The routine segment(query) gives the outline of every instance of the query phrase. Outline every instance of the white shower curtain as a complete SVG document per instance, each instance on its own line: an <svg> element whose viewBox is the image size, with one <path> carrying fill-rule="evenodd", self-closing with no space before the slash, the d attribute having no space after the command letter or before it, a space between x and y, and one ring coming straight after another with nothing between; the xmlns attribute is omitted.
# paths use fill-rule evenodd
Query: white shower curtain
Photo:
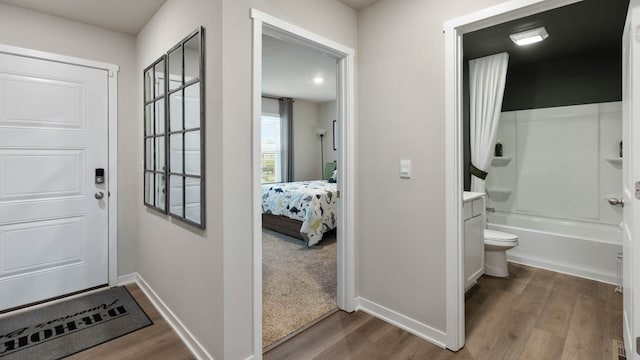
<svg viewBox="0 0 640 360"><path fill-rule="evenodd" d="M471 185L471 191L478 192L485 192L485 178L493 157L493 152L496 140L496 135L501 111L508 63L508 53L501 53L469 61L470 103L470 131L472 180Z"/></svg>

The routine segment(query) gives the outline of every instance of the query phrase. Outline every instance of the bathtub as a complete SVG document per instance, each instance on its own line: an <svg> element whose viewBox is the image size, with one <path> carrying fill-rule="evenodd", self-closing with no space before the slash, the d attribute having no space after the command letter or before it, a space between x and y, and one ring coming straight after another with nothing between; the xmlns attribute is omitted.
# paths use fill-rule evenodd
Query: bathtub
<svg viewBox="0 0 640 360"><path fill-rule="evenodd" d="M499 212L492 213L488 212L487 216L488 228L514 234L519 237L519 246L506 252L509 261L533 266L613 284L617 284L617 253L622 252L622 230L620 226L550 218L519 214Z"/></svg>

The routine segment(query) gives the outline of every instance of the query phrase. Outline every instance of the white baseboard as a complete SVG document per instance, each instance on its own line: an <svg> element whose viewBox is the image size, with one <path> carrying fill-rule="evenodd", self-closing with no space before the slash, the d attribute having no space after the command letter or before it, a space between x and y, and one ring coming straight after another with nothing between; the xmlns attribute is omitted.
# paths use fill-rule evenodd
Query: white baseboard
<svg viewBox="0 0 640 360"><path fill-rule="evenodd" d="M356 300L356 310L360 310L400 328L413 334L442 348L446 348L446 333L435 329L429 326L385 307L377 304L361 297L357 297Z"/></svg>
<svg viewBox="0 0 640 360"><path fill-rule="evenodd" d="M118 277L118 284L122 285L136 282L138 285L162 316L169 324L197 359L202 360L214 360L214 359L166 304L161 299L157 294L141 276L137 273L134 273Z"/></svg>
<svg viewBox="0 0 640 360"><path fill-rule="evenodd" d="M119 286L127 285L132 283L136 283L137 278L138 274L136 273L131 273L129 274L123 275L118 277L117 284Z"/></svg>

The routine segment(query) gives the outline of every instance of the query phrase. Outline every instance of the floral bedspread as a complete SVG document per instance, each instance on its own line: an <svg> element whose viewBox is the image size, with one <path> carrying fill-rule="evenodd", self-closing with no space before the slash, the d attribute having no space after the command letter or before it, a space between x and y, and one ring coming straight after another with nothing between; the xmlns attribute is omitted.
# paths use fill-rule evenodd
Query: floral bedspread
<svg viewBox="0 0 640 360"><path fill-rule="evenodd" d="M318 243L322 238L324 233L336 228L336 194L337 188L336 183L330 183L324 179L312 181L266 184L262 186L262 213L284 216L296 220L302 221L300 232L309 247Z"/></svg>

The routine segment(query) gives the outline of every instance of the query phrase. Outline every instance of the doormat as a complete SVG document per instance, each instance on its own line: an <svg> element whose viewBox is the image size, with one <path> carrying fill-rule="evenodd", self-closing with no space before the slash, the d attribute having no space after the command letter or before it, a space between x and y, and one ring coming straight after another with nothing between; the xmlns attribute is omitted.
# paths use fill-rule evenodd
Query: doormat
<svg viewBox="0 0 640 360"><path fill-rule="evenodd" d="M103 291L0 319L0 360L59 359L87 349L154 324L136 302L125 287L115 287Z"/></svg>
<svg viewBox="0 0 640 360"><path fill-rule="evenodd" d="M623 341L615 339L613 339L612 344L613 349L612 353L613 357L613 360L626 360L626 354Z"/></svg>

